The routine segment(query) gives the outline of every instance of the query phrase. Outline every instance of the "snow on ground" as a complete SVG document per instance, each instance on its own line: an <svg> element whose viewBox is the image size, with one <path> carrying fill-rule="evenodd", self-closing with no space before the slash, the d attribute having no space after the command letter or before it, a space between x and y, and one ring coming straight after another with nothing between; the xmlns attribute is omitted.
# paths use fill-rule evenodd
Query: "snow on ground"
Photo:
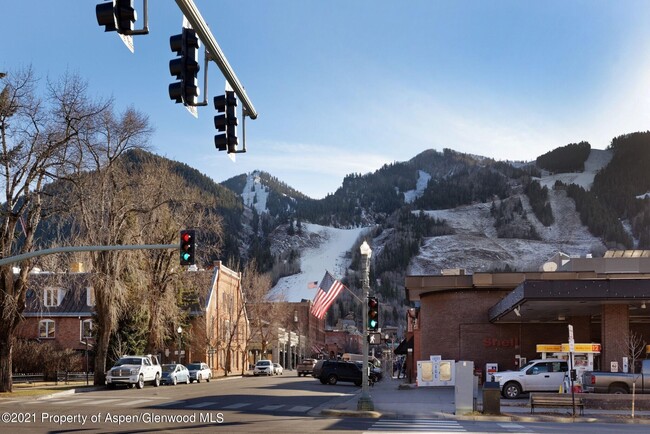
<svg viewBox="0 0 650 434"><path fill-rule="evenodd" d="M575 184L580 186L589 191L597 172L608 164L613 155L612 150L605 150L591 149L588 159L585 162L585 169L583 172L569 173L561 173L542 177L539 181L542 186L546 186L551 190L556 181L559 180L566 184Z"/></svg>
<svg viewBox="0 0 650 434"><path fill-rule="evenodd" d="M247 181L242 193L242 198L244 205L254 209L260 214L266 211L266 206L268 195L268 190L262 185L258 172L253 172L247 176Z"/></svg>
<svg viewBox="0 0 650 434"><path fill-rule="evenodd" d="M428 238L420 250L420 254L412 260L407 274L414 275L438 274L442 268L463 268L470 272L478 272L505 268L506 264L519 271L537 271L542 264L559 251L574 256L584 256L595 251L604 250L604 246L600 240L592 235L580 221L573 200L566 196L566 192L553 190L553 185L558 178L567 183L576 183L587 189L591 186L596 172L606 165L611 159L611 151L592 150L582 173L560 174L542 177L540 183L549 187L549 197L555 220L553 225L546 227L537 220L525 195L520 196L529 220L542 238L543 241L497 238L494 220L490 214L491 203L482 203L459 207L454 209L425 211L431 217L444 220L457 232L453 235Z"/></svg>
<svg viewBox="0 0 650 434"><path fill-rule="evenodd" d="M404 192L404 198L406 203L412 203L421 196L426 188L428 183L431 178L431 175L419 169L418 174L418 179L416 185L416 190L411 190Z"/></svg>
<svg viewBox="0 0 650 434"><path fill-rule="evenodd" d="M317 281L319 284L327 270L337 279L341 279L350 265L351 259L349 252L355 242L369 228L339 229L313 224L303 223L303 232L317 233L323 241L318 245L300 250L301 260L301 273L281 278L272 290L273 294L278 295L290 302L298 302L304 299L313 300L317 290L308 288L307 283Z"/></svg>

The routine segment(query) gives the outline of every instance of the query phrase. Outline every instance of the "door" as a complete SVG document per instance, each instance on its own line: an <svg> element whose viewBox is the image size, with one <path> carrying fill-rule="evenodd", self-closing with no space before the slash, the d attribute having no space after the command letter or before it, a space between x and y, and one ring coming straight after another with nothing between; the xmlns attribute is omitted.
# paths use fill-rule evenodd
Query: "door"
<svg viewBox="0 0 650 434"><path fill-rule="evenodd" d="M525 381L527 382L525 387L527 391L552 391L557 392L562 384L566 370L566 362L559 362L541 362L531 366L526 372Z"/></svg>

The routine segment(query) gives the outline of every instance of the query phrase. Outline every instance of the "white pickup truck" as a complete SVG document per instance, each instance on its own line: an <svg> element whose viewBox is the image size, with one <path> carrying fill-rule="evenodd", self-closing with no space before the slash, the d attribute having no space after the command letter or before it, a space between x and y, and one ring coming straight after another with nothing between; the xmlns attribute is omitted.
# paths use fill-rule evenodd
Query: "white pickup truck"
<svg viewBox="0 0 650 434"><path fill-rule="evenodd" d="M521 393L536 391L558 391L563 382L568 370L568 366L567 361L560 359L536 359L530 361L518 371L505 371L492 374L492 381L499 382L502 397L514 399L519 397Z"/></svg>
<svg viewBox="0 0 650 434"><path fill-rule="evenodd" d="M106 387L113 388L118 384L134 385L141 390L146 382L150 382L156 387L160 386L160 381L162 374L162 369L156 357L151 355L144 356L122 356L106 374Z"/></svg>

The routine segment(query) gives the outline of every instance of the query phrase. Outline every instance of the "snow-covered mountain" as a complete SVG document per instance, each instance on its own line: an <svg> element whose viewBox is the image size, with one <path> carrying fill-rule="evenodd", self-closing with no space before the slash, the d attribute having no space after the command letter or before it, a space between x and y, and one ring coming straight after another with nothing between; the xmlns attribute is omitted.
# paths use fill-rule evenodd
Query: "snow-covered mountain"
<svg viewBox="0 0 650 434"><path fill-rule="evenodd" d="M578 173L549 174L544 173L537 179L541 185L549 187L549 198L556 220L548 228L535 219L526 194L518 193L530 221L542 238L538 240L497 237L494 218L490 212L490 203L479 203L441 210L422 210L429 216L443 220L455 230L455 234L425 238L418 255L412 258L406 273L413 275L438 274L442 269L462 268L471 273L508 267L520 270L538 269L548 259L559 252L575 256L600 253L606 250L602 241L591 234L581 222L575 210L575 204L563 190L552 190L557 179L567 184L573 183L589 189L596 173L611 160L611 151L592 150L583 171ZM310 282L320 282L326 270L338 278L344 277L351 261L350 250L358 239L369 232L369 226L344 229L308 223L303 223L301 240L308 240L298 247L300 254L300 272L280 279L273 289L274 293L289 301L299 301L303 299L313 299L316 289L307 287ZM258 174L254 173L247 178L243 202L263 214L268 190L261 182ZM416 188L405 192L404 199L406 203L412 203L421 196L431 177L430 173L418 169ZM274 249L282 250L287 240L281 237L274 240ZM383 236L371 241L375 250L381 252Z"/></svg>
<svg viewBox="0 0 650 434"><path fill-rule="evenodd" d="M288 301L296 302L305 299L314 299L317 289L308 287L309 283L315 281L319 283L324 276L325 272L329 271L335 277L340 279L345 275L351 260L350 250L357 240L367 232L368 228L340 229L312 224L303 224L302 230L304 238L311 240L311 245L300 249L300 273L281 278L272 290L273 293Z"/></svg>

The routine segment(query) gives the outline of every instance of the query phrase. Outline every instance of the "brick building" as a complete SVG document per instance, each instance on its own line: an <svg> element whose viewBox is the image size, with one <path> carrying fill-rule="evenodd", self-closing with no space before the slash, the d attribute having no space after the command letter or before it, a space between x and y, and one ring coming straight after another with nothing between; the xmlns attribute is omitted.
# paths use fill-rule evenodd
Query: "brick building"
<svg viewBox="0 0 650 434"><path fill-rule="evenodd" d="M66 274L30 273L29 288L26 294L26 302L23 314L24 320L19 324L16 334L18 338L48 343L57 349L72 349L82 354L89 353L91 358L89 365L93 366L92 359L94 340L92 333L94 325L92 317L95 303L94 294L88 273L84 273L82 268L79 264L75 264L74 271Z"/></svg>
<svg viewBox="0 0 650 434"><path fill-rule="evenodd" d="M247 368L246 347L250 332L240 283L241 275L217 262L213 270L190 272L199 285L197 302L190 306L190 327L182 328L179 337L171 340L168 348L161 352L161 361L166 363L178 360L178 349L180 341L182 364L196 361L208 363L213 369L213 375L224 375L228 366L230 373L241 373ZM34 273L30 275L29 288L26 295L26 306L23 314L24 318L17 330L17 338L52 344L57 349L72 349L82 353L89 352L92 361L94 342L92 335L95 300L89 273L83 272L83 268L79 264L73 269L80 272L60 273ZM170 325L175 332L177 325Z"/></svg>
<svg viewBox="0 0 650 434"><path fill-rule="evenodd" d="M516 369L522 357L528 360L540 357L536 350L536 344L559 344L568 342L568 324L573 326L575 342L601 344L602 352L596 360L596 368L609 369L610 362L617 361L623 367L622 358L627 355L627 341L632 332L646 342L650 342L650 251L628 251L624 252L609 252L602 258L580 258L560 259L554 266L547 263L543 268L556 271L509 273L483 273L447 275L406 276L407 300L419 303L419 309L410 310L407 337L411 339L412 357L410 368L416 360L428 360L431 355L441 355L443 359L472 360L479 369L487 363L499 363L499 369Z"/></svg>
<svg viewBox="0 0 650 434"><path fill-rule="evenodd" d="M199 362L204 362L211 366L214 375L237 374L241 374L248 369L248 361L246 355L246 345L249 339L250 331L241 284L241 274L226 267L218 260L212 272L212 278L209 286L201 288L197 303L192 306L190 312L191 317L189 330L184 331L185 340L181 335L182 351L185 351L184 363Z"/></svg>

